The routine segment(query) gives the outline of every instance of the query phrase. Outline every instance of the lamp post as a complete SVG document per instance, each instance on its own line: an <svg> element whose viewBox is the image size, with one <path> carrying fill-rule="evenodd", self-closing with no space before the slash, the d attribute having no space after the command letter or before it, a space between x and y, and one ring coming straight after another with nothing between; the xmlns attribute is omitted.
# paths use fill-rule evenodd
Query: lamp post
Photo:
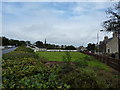
<svg viewBox="0 0 120 90"><path fill-rule="evenodd" d="M99 49L100 51L99 44L99 32L103 31L104 30L99 30L97 33L97 41L98 53L99 56L100 52Z"/></svg>
<svg viewBox="0 0 120 90"><path fill-rule="evenodd" d="M97 33L97 43L98 53L99 55L99 30Z"/></svg>

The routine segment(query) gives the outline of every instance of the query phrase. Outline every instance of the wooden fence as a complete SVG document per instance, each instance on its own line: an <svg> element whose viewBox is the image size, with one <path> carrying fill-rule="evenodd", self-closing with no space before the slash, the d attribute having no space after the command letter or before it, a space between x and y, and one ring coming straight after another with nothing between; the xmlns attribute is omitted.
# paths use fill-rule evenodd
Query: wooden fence
<svg viewBox="0 0 120 90"><path fill-rule="evenodd" d="M108 57L103 56L101 55L97 55L92 53L82 52L83 53L94 57L98 60L99 60L104 63L111 67L120 72L120 59L116 59Z"/></svg>

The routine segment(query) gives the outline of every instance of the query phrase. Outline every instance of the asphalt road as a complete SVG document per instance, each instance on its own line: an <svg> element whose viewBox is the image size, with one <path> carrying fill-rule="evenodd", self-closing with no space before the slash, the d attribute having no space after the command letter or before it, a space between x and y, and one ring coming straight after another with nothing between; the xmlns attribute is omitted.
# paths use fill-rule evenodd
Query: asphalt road
<svg viewBox="0 0 120 90"><path fill-rule="evenodd" d="M0 51L0 56L2 56L2 54L8 53L15 50L17 47L15 47L13 48L6 49L1 51L3 52Z"/></svg>

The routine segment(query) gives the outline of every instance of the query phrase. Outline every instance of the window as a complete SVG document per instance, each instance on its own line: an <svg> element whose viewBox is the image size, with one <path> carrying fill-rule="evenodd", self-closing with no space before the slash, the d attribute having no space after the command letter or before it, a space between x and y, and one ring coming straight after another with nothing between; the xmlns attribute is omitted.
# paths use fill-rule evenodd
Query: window
<svg viewBox="0 0 120 90"><path fill-rule="evenodd" d="M110 53L110 49L108 49L108 53Z"/></svg>

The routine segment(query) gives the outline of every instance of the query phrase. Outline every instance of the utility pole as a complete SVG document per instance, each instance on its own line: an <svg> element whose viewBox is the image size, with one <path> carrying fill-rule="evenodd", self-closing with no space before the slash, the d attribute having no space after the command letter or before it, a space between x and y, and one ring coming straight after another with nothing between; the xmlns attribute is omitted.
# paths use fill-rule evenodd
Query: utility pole
<svg viewBox="0 0 120 90"><path fill-rule="evenodd" d="M46 37L45 40L44 44L46 44Z"/></svg>
<svg viewBox="0 0 120 90"><path fill-rule="evenodd" d="M101 30L97 32L97 41L98 53L99 56L100 52L100 48L99 45L100 47L99 38L99 32L102 32L104 30Z"/></svg>
<svg viewBox="0 0 120 90"><path fill-rule="evenodd" d="M99 32L97 32L97 41L98 53L99 55Z"/></svg>

